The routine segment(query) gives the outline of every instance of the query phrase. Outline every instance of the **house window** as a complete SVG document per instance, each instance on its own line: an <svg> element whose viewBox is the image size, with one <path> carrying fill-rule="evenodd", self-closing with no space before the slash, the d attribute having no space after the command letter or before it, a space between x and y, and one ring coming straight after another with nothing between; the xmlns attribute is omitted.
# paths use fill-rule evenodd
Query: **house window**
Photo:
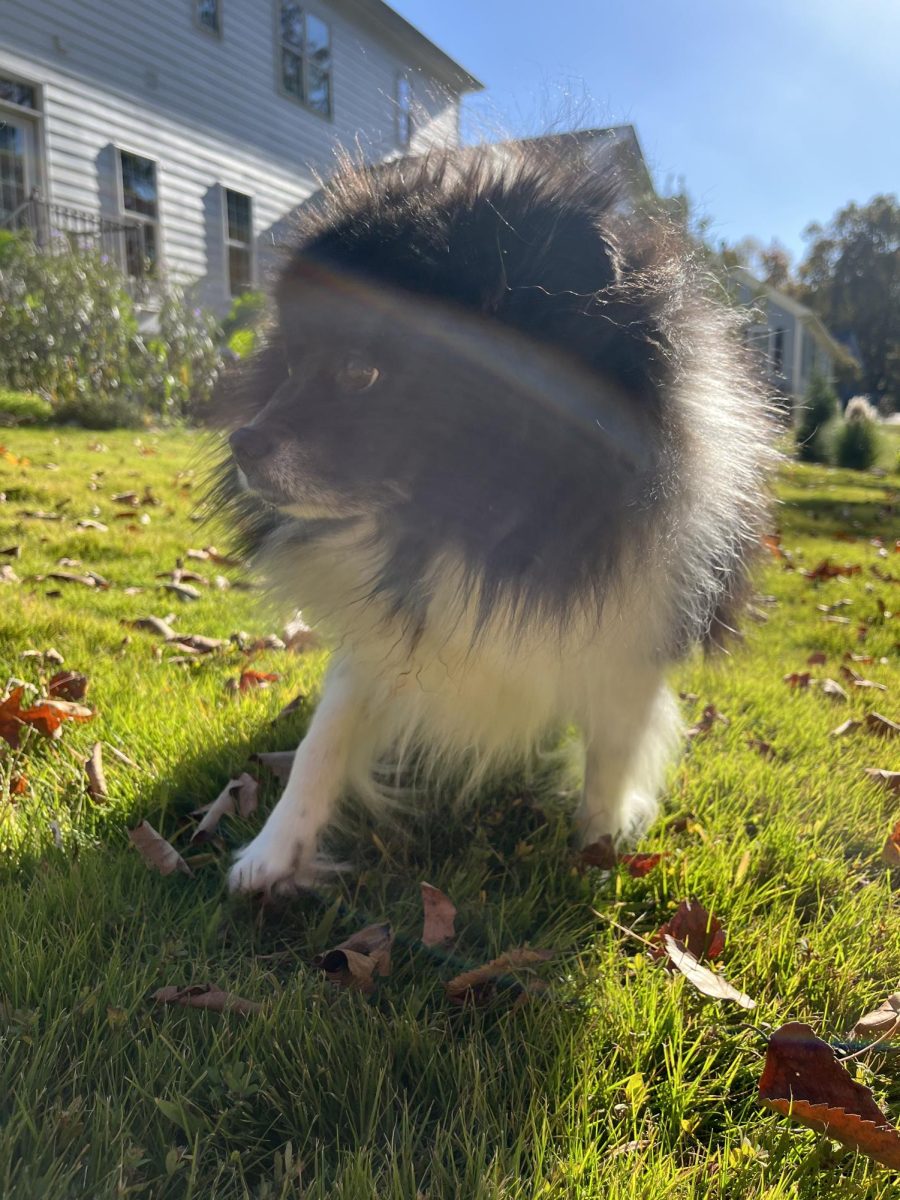
<svg viewBox="0 0 900 1200"><path fill-rule="evenodd" d="M413 129L412 102L412 89L410 81L407 75L402 72L397 75L396 86L396 133L398 145L402 148L408 148L411 141Z"/></svg>
<svg viewBox="0 0 900 1200"><path fill-rule="evenodd" d="M32 109L36 108L36 92L34 86L4 77L0 77L0 101Z"/></svg>
<svg viewBox="0 0 900 1200"><path fill-rule="evenodd" d="M221 23L220 0L193 0L195 22L199 28L216 36L221 36Z"/></svg>
<svg viewBox="0 0 900 1200"><path fill-rule="evenodd" d="M279 66L282 91L323 116L330 116L332 109L331 80L331 51L330 28L323 20L304 9L292 0L279 0Z"/></svg>
<svg viewBox="0 0 900 1200"><path fill-rule="evenodd" d="M119 153L122 193L122 209L126 219L125 240L125 261L128 274L137 279L156 272L158 262L158 199L156 165L153 161L120 149Z"/></svg>
<svg viewBox="0 0 900 1200"><path fill-rule="evenodd" d="M785 333L784 328L778 328L774 330L773 341L773 350L772 363L774 375L783 375L784 361Z"/></svg>
<svg viewBox="0 0 900 1200"><path fill-rule="evenodd" d="M229 291L231 296L236 296L250 288L253 282L252 215L251 197L226 188L225 195L225 232L228 261Z"/></svg>

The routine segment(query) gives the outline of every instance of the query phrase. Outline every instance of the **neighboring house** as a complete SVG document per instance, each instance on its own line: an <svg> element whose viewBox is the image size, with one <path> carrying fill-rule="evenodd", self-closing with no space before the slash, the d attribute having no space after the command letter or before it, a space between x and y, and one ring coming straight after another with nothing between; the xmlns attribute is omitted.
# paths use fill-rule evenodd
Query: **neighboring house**
<svg viewBox="0 0 900 1200"><path fill-rule="evenodd" d="M634 126L626 125L585 129L520 140L517 145L538 144L561 148L574 155L579 155L587 169L612 169L618 177L624 202L630 205L652 200L657 196Z"/></svg>
<svg viewBox="0 0 900 1200"><path fill-rule="evenodd" d="M154 0L125 4L107 0L0 0L0 227L31 227L40 242L65 235L71 243L97 246L115 258L139 285L135 292L152 308L155 279L197 283L196 299L222 311L233 296L260 282L261 264L275 224L317 188L317 174L329 175L339 146L372 160L459 142L459 108L462 95L482 85L381 0Z"/></svg>
<svg viewBox="0 0 900 1200"><path fill-rule="evenodd" d="M812 378L817 375L833 383L836 363L848 357L848 351L837 342L812 310L786 294L758 280L746 268L738 267L731 270L736 300L749 309L749 320L743 331L747 345L757 353L767 382L781 394L798 401L805 395Z"/></svg>

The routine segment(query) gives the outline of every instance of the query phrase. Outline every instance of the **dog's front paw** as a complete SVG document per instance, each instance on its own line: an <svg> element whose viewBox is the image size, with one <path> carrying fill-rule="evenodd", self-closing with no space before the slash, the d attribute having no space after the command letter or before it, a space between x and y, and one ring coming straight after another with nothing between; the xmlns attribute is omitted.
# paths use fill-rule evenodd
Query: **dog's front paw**
<svg viewBox="0 0 900 1200"><path fill-rule="evenodd" d="M266 826L254 840L237 852L234 863L229 873L229 887L231 891L279 893L289 893L303 887L312 886L315 876L314 866L315 846L294 835L272 834Z"/></svg>

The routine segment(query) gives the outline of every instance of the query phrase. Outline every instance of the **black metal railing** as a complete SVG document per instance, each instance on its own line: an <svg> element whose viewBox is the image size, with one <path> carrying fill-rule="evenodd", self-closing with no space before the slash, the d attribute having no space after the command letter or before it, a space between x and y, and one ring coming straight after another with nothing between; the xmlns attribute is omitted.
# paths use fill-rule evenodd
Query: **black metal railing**
<svg viewBox="0 0 900 1200"><path fill-rule="evenodd" d="M28 231L39 248L49 253L97 252L115 264L127 278L136 294L146 294L160 278L155 226L144 222L123 220L111 220L88 211L48 202L35 193L0 222L0 226L15 231Z"/></svg>

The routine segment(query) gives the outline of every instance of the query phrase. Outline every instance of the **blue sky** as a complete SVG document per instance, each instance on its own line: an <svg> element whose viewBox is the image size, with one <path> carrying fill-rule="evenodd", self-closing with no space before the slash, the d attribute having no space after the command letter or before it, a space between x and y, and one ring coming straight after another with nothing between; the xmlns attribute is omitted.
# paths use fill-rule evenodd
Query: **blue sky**
<svg viewBox="0 0 900 1200"><path fill-rule="evenodd" d="M485 133L534 134L552 122L560 126L634 123L658 188L680 175L702 210L715 219L715 233L733 242L749 234L767 242L775 236L797 256L803 249L802 229L812 220L826 221L845 202L900 190L900 0L556 0L391 0L393 6L486 85L486 93L467 100L465 127L471 141Z"/></svg>

